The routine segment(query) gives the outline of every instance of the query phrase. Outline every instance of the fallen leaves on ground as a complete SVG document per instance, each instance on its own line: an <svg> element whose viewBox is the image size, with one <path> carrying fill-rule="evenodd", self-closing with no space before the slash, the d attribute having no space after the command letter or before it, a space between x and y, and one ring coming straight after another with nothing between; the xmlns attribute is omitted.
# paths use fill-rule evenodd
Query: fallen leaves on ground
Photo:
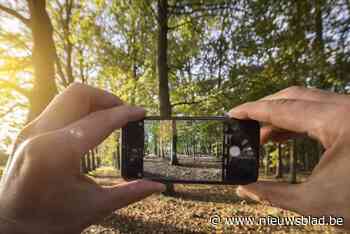
<svg viewBox="0 0 350 234"><path fill-rule="evenodd" d="M237 216L265 217L269 215L279 217L296 216L297 214L291 212L276 208L243 200L236 196L235 191L236 186L212 185L175 185L176 194L172 197L159 194L150 196L144 200L128 206L115 212L100 223L89 227L83 232L84 234L101 233L107 234L124 233L153 233L157 234L166 233L348 233L341 230L328 226L321 226L301 225L297 226L247 225L235 225L221 224L214 226L209 223L210 216L217 215L223 218ZM109 178L97 178L98 182L106 185L120 182L120 179Z"/></svg>

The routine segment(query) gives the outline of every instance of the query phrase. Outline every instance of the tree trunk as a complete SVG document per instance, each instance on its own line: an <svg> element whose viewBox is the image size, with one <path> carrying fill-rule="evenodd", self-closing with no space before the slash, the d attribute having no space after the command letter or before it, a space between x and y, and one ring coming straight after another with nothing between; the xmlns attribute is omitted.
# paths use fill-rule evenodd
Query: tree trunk
<svg viewBox="0 0 350 234"><path fill-rule="evenodd" d="M270 159L269 158L270 154L269 150L266 150L265 155L265 163L264 167L265 175L268 176L269 174L269 163Z"/></svg>
<svg viewBox="0 0 350 234"><path fill-rule="evenodd" d="M101 165L101 159L99 155L97 158L97 166L100 167Z"/></svg>
<svg viewBox="0 0 350 234"><path fill-rule="evenodd" d="M177 165L179 164L177 156L177 138L176 121L174 120L172 120L172 144L171 161L171 165Z"/></svg>
<svg viewBox="0 0 350 234"><path fill-rule="evenodd" d="M168 42L167 38L168 28L168 4L167 0L158 0L158 15L159 21L158 44L158 66L159 86L159 90L160 112L160 116L167 117L171 116L171 110L169 90L168 77L168 71L167 54Z"/></svg>
<svg viewBox="0 0 350 234"><path fill-rule="evenodd" d="M98 147L96 147L95 150L95 165L97 169L99 167L98 162L99 152L98 151Z"/></svg>
<svg viewBox="0 0 350 234"><path fill-rule="evenodd" d="M289 182L293 184L295 184L297 182L296 175L296 161L297 163L296 155L297 147L296 140L294 140L291 142L290 149L290 157L289 168L290 166L289 175Z"/></svg>
<svg viewBox="0 0 350 234"><path fill-rule="evenodd" d="M159 24L158 41L158 66L159 88L160 115L162 117L171 117L171 110L169 89L168 76L167 50L168 44L167 36L168 30L168 0L158 0L158 20ZM172 184L166 184L167 188L165 194L170 195L174 193L174 188Z"/></svg>
<svg viewBox="0 0 350 234"><path fill-rule="evenodd" d="M46 10L46 0L27 0L31 19L31 28L33 40L32 59L33 57L34 77L35 77L33 91L32 89L30 100L30 110L28 116L28 122L40 114L43 110L57 93L57 88L55 82L55 47L53 39L53 28L49 17Z"/></svg>
<svg viewBox="0 0 350 234"><path fill-rule="evenodd" d="M259 168L263 168L264 164L265 152L265 148L262 144L260 147L260 151L259 164Z"/></svg>
<svg viewBox="0 0 350 234"><path fill-rule="evenodd" d="M282 155L282 144L280 143L278 143L278 152L276 168L276 173L275 178L282 178L283 176L283 172Z"/></svg>
<svg viewBox="0 0 350 234"><path fill-rule="evenodd" d="M91 152L91 156L92 166L92 170L95 170L97 168L96 163L95 154L95 150L94 148Z"/></svg>
<svg viewBox="0 0 350 234"><path fill-rule="evenodd" d="M86 157L87 161L87 172L90 172L92 170L91 163L91 159L90 154L91 156L91 151L88 151L88 152L85 157Z"/></svg>
<svg viewBox="0 0 350 234"><path fill-rule="evenodd" d="M88 172L87 169L86 159L85 154L81 159L81 172L83 173L87 173Z"/></svg>
<svg viewBox="0 0 350 234"><path fill-rule="evenodd" d="M121 169L120 164L120 154L118 150L114 152L113 155L114 163L114 167L118 170L120 170Z"/></svg>
<svg viewBox="0 0 350 234"><path fill-rule="evenodd" d="M158 139L156 135L157 134L154 134L153 141L154 146L153 149L153 154L156 155L158 154Z"/></svg>

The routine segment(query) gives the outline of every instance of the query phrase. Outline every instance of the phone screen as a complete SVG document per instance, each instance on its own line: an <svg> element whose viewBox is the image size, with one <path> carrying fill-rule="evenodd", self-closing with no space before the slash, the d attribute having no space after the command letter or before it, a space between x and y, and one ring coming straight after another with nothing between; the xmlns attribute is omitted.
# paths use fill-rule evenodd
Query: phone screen
<svg viewBox="0 0 350 234"><path fill-rule="evenodd" d="M148 117L143 120L129 123L123 129L121 138L122 142L121 175L126 179L131 179L144 178L162 182L181 183L236 184L246 184L257 180L258 173L259 151L259 126L258 122L250 120L238 120L225 117L218 116L214 117L173 117L166 119L159 117Z"/></svg>
<svg viewBox="0 0 350 234"><path fill-rule="evenodd" d="M224 130L223 122L218 120L144 120L144 147L143 170L143 177L153 179L188 181L206 181L219 182L223 180L223 170L225 163L223 156Z"/></svg>

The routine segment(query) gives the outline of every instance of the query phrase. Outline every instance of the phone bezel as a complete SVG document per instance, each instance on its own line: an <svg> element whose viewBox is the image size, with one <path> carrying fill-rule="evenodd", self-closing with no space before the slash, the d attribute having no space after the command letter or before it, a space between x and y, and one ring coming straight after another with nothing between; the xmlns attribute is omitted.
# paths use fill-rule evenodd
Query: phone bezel
<svg viewBox="0 0 350 234"><path fill-rule="evenodd" d="M145 120L174 120L195 121L199 120L206 121L211 120L222 121L223 123L231 121L237 121L251 126L249 128L254 130L256 134L254 137L255 146L257 155L256 160L256 166L252 172L252 177L244 181L240 179L233 179L229 181L215 181L193 180L179 180L159 178L143 178L142 176L138 177L129 177L130 173L127 173L131 170L135 170L135 168L131 168L127 163L127 150L126 150L128 143L126 142L125 135L127 135L127 126L122 129L121 143L122 143L121 147L122 151L121 156L121 173L122 177L126 180L145 179L165 183L190 184L213 184L220 185L218 184L227 185L242 185L254 182L258 180L259 160L260 154L259 150L260 126L258 122L254 120L242 120L231 118L227 116L174 116L168 117L152 116L148 116L143 119L135 122L142 122L142 128L143 128ZM142 150L142 168L140 172L141 176L143 173L143 157L144 153ZM144 142L140 143L140 147L144 148ZM221 169L224 171L224 168ZM144 130L143 133L144 136ZM224 144L224 138L223 141Z"/></svg>

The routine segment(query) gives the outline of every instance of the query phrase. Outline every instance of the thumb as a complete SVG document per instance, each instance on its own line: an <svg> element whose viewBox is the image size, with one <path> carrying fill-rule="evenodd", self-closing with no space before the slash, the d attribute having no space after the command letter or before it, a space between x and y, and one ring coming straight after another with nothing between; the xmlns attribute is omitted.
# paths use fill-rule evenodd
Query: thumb
<svg viewBox="0 0 350 234"><path fill-rule="evenodd" d="M244 198L248 198L252 200L273 206L290 210L294 211L298 211L301 205L301 201L302 195L300 191L300 185L296 185L285 183L264 181L254 183L242 186L238 186L236 192L239 197Z"/></svg>

